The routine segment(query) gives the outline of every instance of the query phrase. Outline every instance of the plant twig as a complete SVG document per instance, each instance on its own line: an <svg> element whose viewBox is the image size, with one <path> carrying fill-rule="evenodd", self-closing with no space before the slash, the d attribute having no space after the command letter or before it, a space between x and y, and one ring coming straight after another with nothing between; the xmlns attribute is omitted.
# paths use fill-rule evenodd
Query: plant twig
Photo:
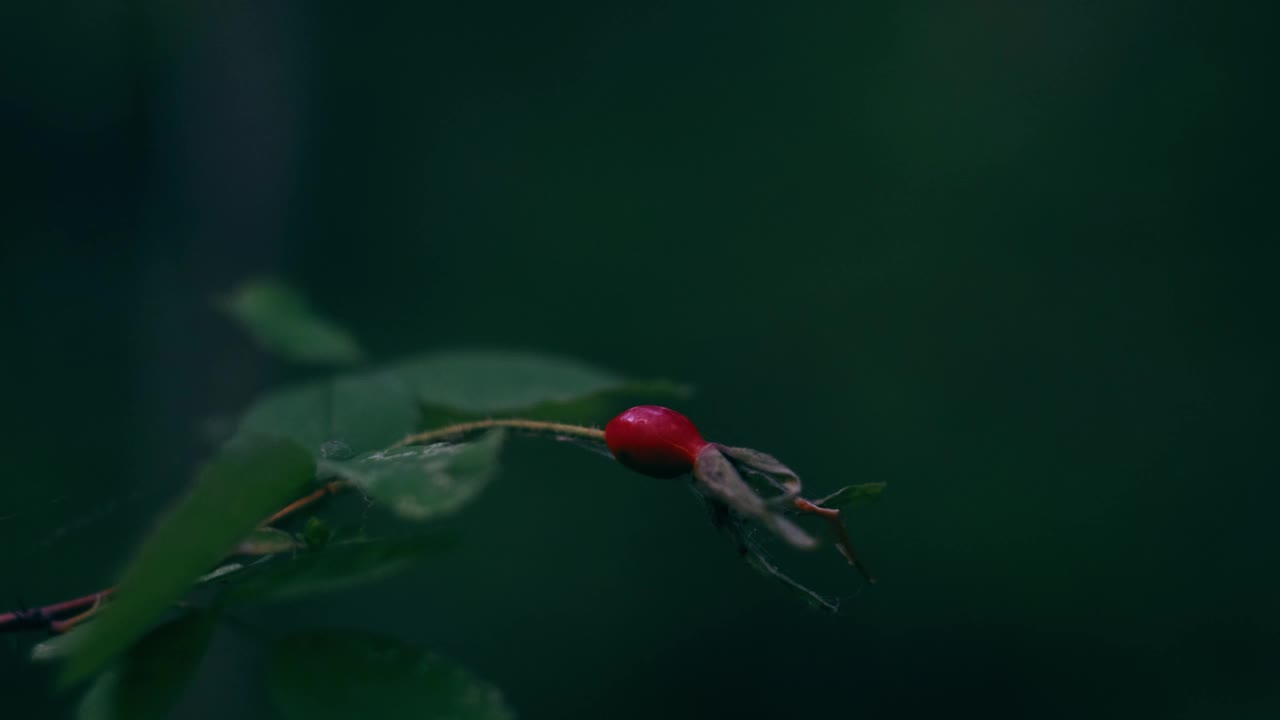
<svg viewBox="0 0 1280 720"><path fill-rule="evenodd" d="M271 525L329 496L334 495L350 487L351 483L345 480L333 480L306 496L297 500L278 511L261 523L259 527L266 527Z"/></svg>
<svg viewBox="0 0 1280 720"><path fill-rule="evenodd" d="M461 423L408 436L395 444L393 448L417 444L425 444L459 438L493 428L510 428L540 435L565 436L601 442L605 440L603 430L583 426L543 421L509 418L495 418Z"/></svg>
<svg viewBox="0 0 1280 720"><path fill-rule="evenodd" d="M794 507L801 512L818 515L830 523L836 537L836 544L837 548L847 561L861 573L868 583L874 584L876 580L869 570L859 558L849 537L839 509L819 507L807 499L796 497L793 502Z"/></svg>
<svg viewBox="0 0 1280 720"><path fill-rule="evenodd" d="M0 633L13 632L35 629L46 629L55 633L65 632L94 616L115 591L114 586L77 598L43 606L0 613ZM519 419L490 419L457 424L409 436L391 447L398 447L411 444L422 444L460 438L493 428L512 428L536 434L571 437L604 442L603 430L559 423ZM339 493L354 486L348 480L333 480L307 495L289 504L263 521L259 527L270 526L325 498Z"/></svg>
<svg viewBox="0 0 1280 720"><path fill-rule="evenodd" d="M0 633L37 629L47 629L52 633L58 634L66 632L94 616L115 591L114 586L77 598L36 608L0 613ZM269 526L327 497L338 493L352 486L347 480L335 480L327 483L312 493L289 504L262 522L259 527ZM233 555L243 554L234 551ZM73 617L64 617L73 613Z"/></svg>

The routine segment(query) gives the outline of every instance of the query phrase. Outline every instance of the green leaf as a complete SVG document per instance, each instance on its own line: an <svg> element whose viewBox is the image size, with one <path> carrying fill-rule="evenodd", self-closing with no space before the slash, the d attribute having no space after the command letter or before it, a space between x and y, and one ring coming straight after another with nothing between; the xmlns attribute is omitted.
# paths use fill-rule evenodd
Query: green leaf
<svg viewBox="0 0 1280 720"><path fill-rule="evenodd" d="M282 555L254 565L226 578L228 588L222 598L224 602L235 604L249 602L278 601L340 589L381 579L406 570L424 557L437 553L451 546L451 539L441 534L426 534L402 538L331 543L322 549L301 552L292 556Z"/></svg>
<svg viewBox="0 0 1280 720"><path fill-rule="evenodd" d="M263 527L254 530L236 546L235 553L245 555L265 555L292 551L298 549L301 543L289 533L270 527Z"/></svg>
<svg viewBox="0 0 1280 720"><path fill-rule="evenodd" d="M64 683L79 682L101 669L113 658L130 647L169 608L186 594L196 579L209 570L270 513L294 497L314 476L313 460L296 444L278 439L250 438L229 446L203 469L190 493L165 516L137 552L123 574L112 602L102 610L99 618L73 633L62 678Z"/></svg>
<svg viewBox="0 0 1280 720"><path fill-rule="evenodd" d="M526 409L549 403L568 403L605 393L640 392L669 394L682 392L682 387L660 381L631 381L610 372L567 358L523 352L483 351L447 351L424 355L397 364L393 369L413 390L423 405L447 408L464 413L488 413Z"/></svg>
<svg viewBox="0 0 1280 720"><path fill-rule="evenodd" d="M452 720L504 720L514 717L498 690L453 663L417 647L392 638L360 632L315 631L288 636L275 645L270 656L267 680L275 705L286 720L319 720L359 718L366 720L402 720L406 718L448 718Z"/></svg>
<svg viewBox="0 0 1280 720"><path fill-rule="evenodd" d="M387 371L337 376L332 379L270 393L255 402L241 420L240 433L276 435L296 440L319 458L326 442L339 439L357 453L383 448L401 439L418 428L420 413L411 390L402 380Z"/></svg>
<svg viewBox="0 0 1280 720"><path fill-rule="evenodd" d="M846 486L814 503L820 506L837 509L845 509L867 505L877 501L885 488L886 482L873 482Z"/></svg>
<svg viewBox="0 0 1280 720"><path fill-rule="evenodd" d="M262 349L298 363L335 365L351 364L363 360L364 354L355 340L346 330L315 314L301 295L291 287L273 279L259 279L245 284L217 304L249 332Z"/></svg>
<svg viewBox="0 0 1280 720"><path fill-rule="evenodd" d="M353 481L365 494L386 505L399 516L416 521L432 519L455 512L478 496L495 474L505 434L501 429L487 432L480 440L469 443L437 443L421 446L406 446L367 454L349 461L322 463L322 469Z"/></svg>
<svg viewBox="0 0 1280 720"><path fill-rule="evenodd" d="M205 653L215 625L215 617L209 612L193 612L155 629L141 640L113 666L98 677L80 702L76 716L78 720L161 720L167 716L196 672Z"/></svg>

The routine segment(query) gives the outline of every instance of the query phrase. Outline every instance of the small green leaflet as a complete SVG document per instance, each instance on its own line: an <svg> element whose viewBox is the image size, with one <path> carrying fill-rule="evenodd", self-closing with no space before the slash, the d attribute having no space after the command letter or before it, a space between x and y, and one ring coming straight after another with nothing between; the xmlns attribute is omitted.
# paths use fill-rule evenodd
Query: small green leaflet
<svg viewBox="0 0 1280 720"><path fill-rule="evenodd" d="M406 718L447 718L451 720L509 720L514 717L498 690L455 664L422 649L393 638L361 632L315 631L290 635L277 642L270 653L267 681L274 704L284 720L402 720Z"/></svg>
<svg viewBox="0 0 1280 720"><path fill-rule="evenodd" d="M366 454L348 461L322 461L320 470L351 480L363 492L405 519L423 521L453 513L477 497L496 474L499 456L505 437L504 430L493 430L471 444L437 443L421 446L405 446Z"/></svg>
<svg viewBox="0 0 1280 720"><path fill-rule="evenodd" d="M364 354L353 336L344 329L315 314L303 296L292 288L276 280L264 278L248 282L217 303L220 308L240 323L263 349L290 361L307 364L334 365L354 364L363 360Z"/></svg>

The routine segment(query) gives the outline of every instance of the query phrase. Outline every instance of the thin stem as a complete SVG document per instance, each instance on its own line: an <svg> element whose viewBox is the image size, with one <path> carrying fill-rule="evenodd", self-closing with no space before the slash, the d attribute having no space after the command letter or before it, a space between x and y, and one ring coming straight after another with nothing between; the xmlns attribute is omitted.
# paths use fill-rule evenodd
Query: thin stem
<svg viewBox="0 0 1280 720"><path fill-rule="evenodd" d="M45 628L54 633L64 633L95 616L117 588L111 587L82 597L37 608L0 613L0 633ZM312 493L289 504L262 522L259 527L266 527L315 503L328 496L336 494L352 486L350 482L343 480L329 482ZM70 613L77 613L72 617L61 619Z"/></svg>
<svg viewBox="0 0 1280 720"><path fill-rule="evenodd" d="M850 564L858 570L868 582L874 584L876 580L864 563L860 560L849 537L839 509L821 507L803 498L796 498L793 502L795 508L802 512L817 515L827 520L831 525L836 537L837 548Z"/></svg>
<svg viewBox="0 0 1280 720"><path fill-rule="evenodd" d="M425 444L458 438L495 428L512 428L539 435L566 436L595 441L604 442L604 432L598 429L582 426L543 421L509 418L481 420L461 423L408 436L392 446L393 448L417 444Z"/></svg>
<svg viewBox="0 0 1280 720"><path fill-rule="evenodd" d="M64 632L93 617L116 590L114 586L85 596L36 608L0 613L0 633L36 629L48 629L54 632ZM564 436L603 442L605 434L600 430L583 426L523 419L489 419L457 424L409 436L392 447L414 444L422 444L460 438L493 428L512 428L539 435ZM351 482L344 480L334 480L279 510L261 523L259 527L266 527L322 500L352 487Z"/></svg>
<svg viewBox="0 0 1280 720"><path fill-rule="evenodd" d="M62 634L69 631L81 623L95 616L98 611L103 607L104 599L109 591L105 591L102 593L98 593L95 601L89 609L72 617L62 620L57 620L50 622L49 627L50 631L57 634Z"/></svg>
<svg viewBox="0 0 1280 720"><path fill-rule="evenodd" d="M310 494L297 500L278 511L261 523L259 527L269 526L329 496L334 495L350 487L351 483L345 480L335 480L327 483Z"/></svg>

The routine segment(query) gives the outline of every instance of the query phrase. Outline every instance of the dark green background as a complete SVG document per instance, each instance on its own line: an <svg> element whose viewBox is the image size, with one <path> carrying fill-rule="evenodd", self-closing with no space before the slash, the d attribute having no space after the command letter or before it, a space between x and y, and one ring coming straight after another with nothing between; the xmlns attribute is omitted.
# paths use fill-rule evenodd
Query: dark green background
<svg viewBox="0 0 1280 720"><path fill-rule="evenodd" d="M208 301L254 273L287 276L384 359L431 347L497 346L562 352L631 374L688 380L699 393L681 406L716 440L762 448L792 464L818 493L854 481L887 480L885 501L855 515L855 538L884 581L868 590L832 556L775 558L822 590L845 597L843 616L817 615L736 561L680 484L647 480L573 448L515 444L500 482L466 515L462 548L408 577L255 615L257 623L347 625L394 633L448 654L502 687L523 717L1077 717L1270 718L1280 713L1275 424L1277 340L1271 290L1277 268L1274 14L1266 3L1007 3L932 4L488 3L148 3L5 7L0 25L0 141L3 145L3 479L0 488L0 605L50 602L108 584L156 513L180 492L210 448L208 431L264 388L297 375L260 356ZM268 717L246 638L221 631L180 717ZM50 672L27 664L28 637L0 639L0 715L55 718L73 700L50 691Z"/></svg>

